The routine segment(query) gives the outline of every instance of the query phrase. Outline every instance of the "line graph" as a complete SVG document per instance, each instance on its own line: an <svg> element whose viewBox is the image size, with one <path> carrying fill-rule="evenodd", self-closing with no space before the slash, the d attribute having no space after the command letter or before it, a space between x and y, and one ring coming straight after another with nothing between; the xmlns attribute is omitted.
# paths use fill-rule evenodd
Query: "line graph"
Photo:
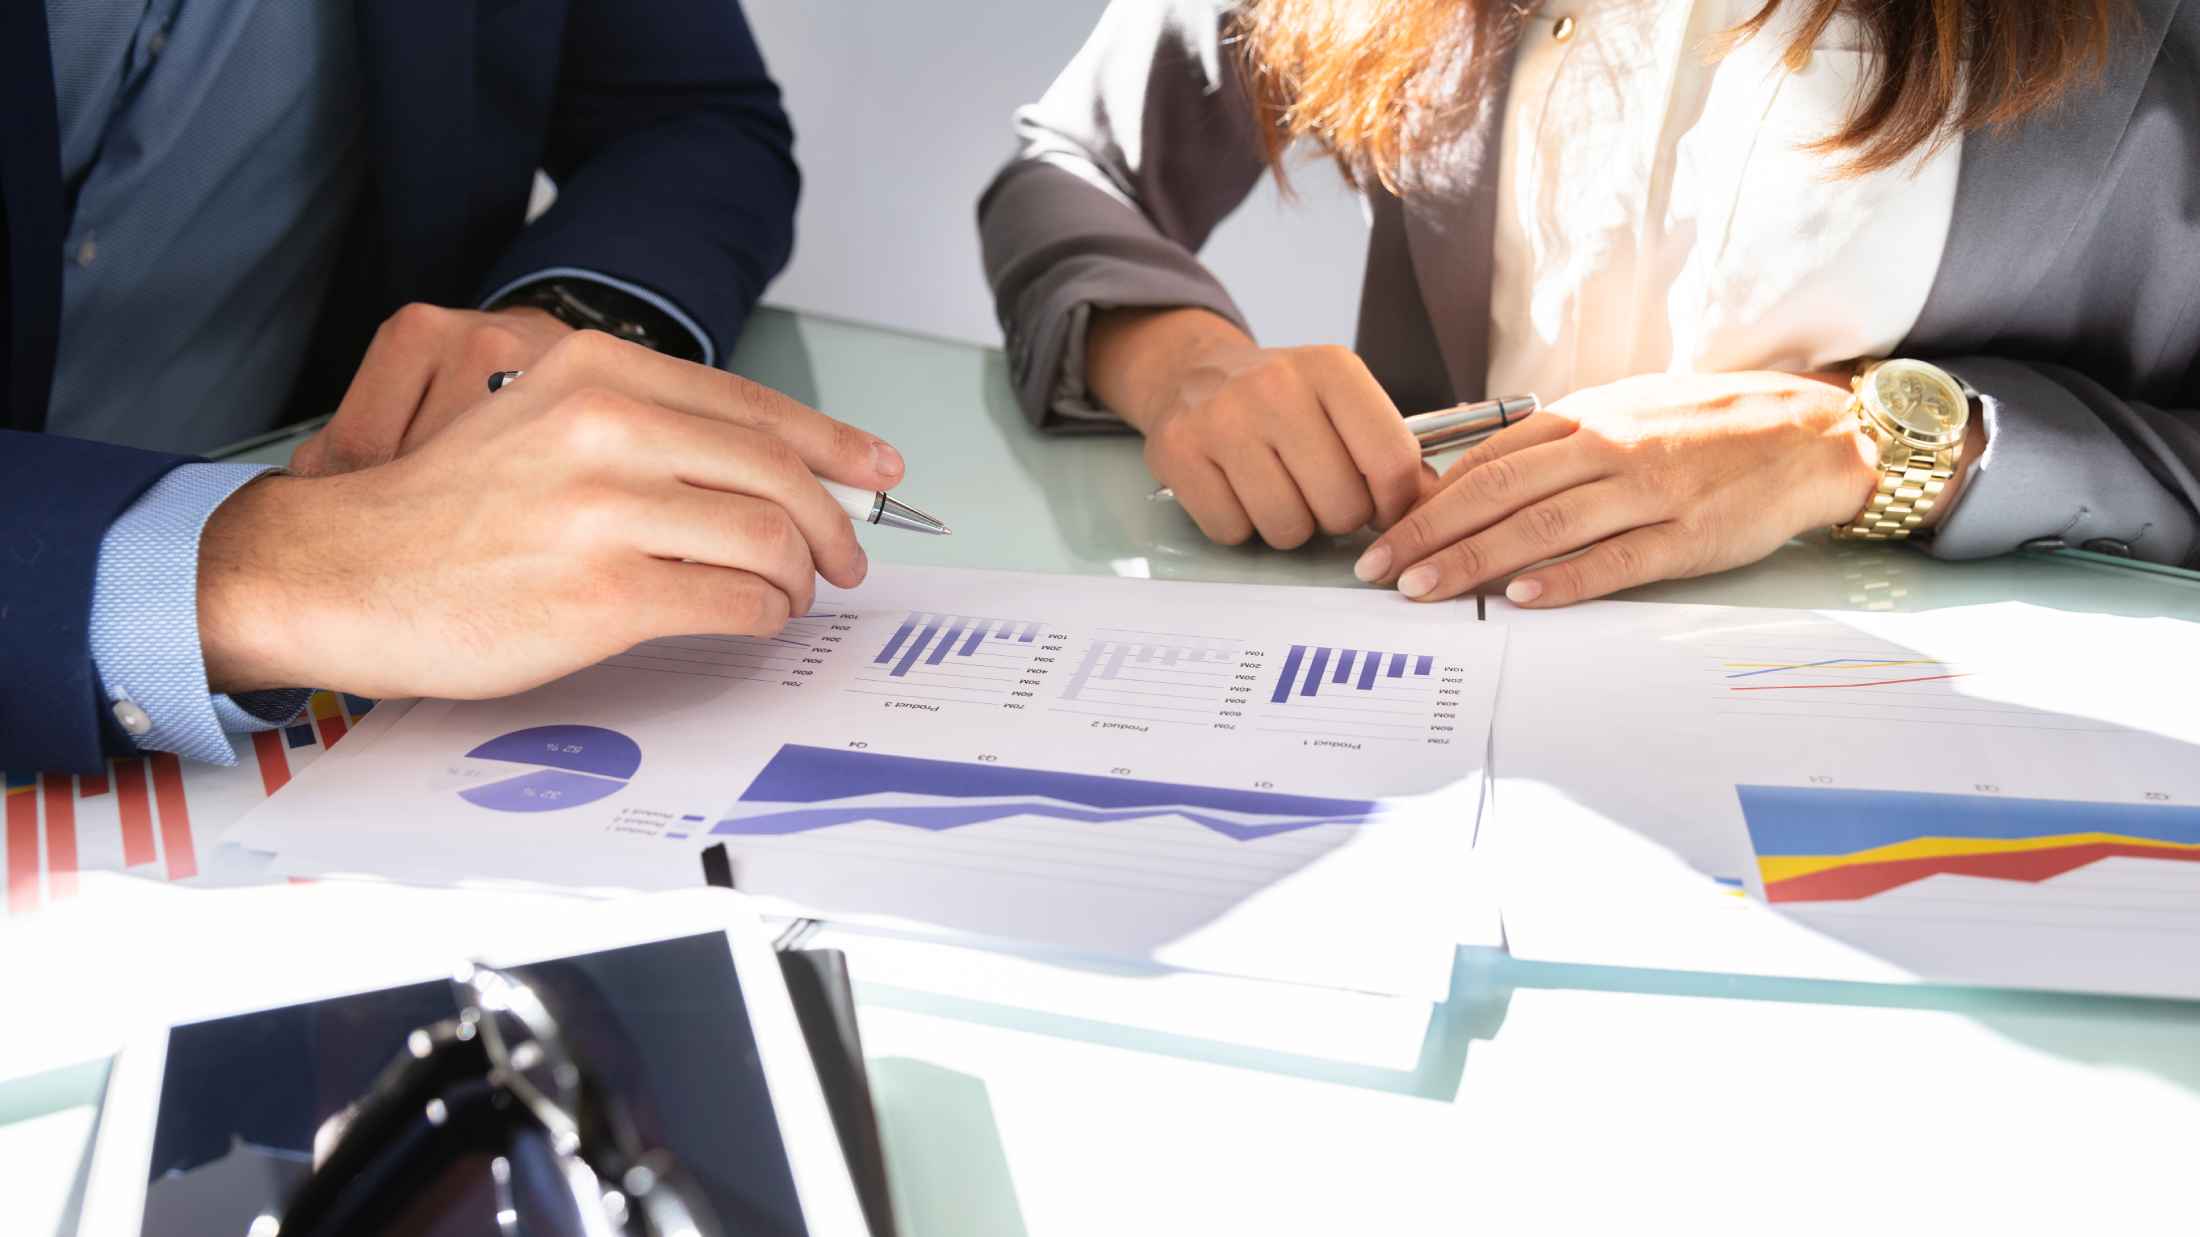
<svg viewBox="0 0 2200 1237"><path fill-rule="evenodd" d="M1778 723L1848 721L1945 729L1951 726L2077 732L2115 731L2116 727L2091 718L2047 712L2009 700L2010 674L2024 669L1933 656L1850 629L1828 625L1790 625L1783 630L1724 637L1716 648L1700 649L1701 665L1720 713Z"/></svg>

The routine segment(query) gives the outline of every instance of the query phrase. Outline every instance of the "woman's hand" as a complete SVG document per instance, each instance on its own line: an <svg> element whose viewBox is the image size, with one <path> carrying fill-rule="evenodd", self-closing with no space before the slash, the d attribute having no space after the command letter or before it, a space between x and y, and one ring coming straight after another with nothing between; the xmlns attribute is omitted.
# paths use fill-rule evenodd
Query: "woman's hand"
<svg viewBox="0 0 2200 1237"><path fill-rule="evenodd" d="M1441 601L1545 560L1582 553L1525 573L1508 585L1506 596L1521 605L1560 606L1657 580L1710 573L1756 561L1799 532L1845 522L1860 513L1877 485L1876 454L1845 409L1850 395L1843 379L1754 372L1712 375L1648 375L1578 392L1472 448L1446 472L1437 491L1368 549L1354 570L1363 581L1389 583L1414 600ZM1944 513L1956 498L1953 484L1935 512Z"/></svg>
<svg viewBox="0 0 2200 1237"><path fill-rule="evenodd" d="M1263 349L1225 320L1203 310L1115 311L1096 320L1089 338L1090 385L1104 402L1145 434L1147 465L1210 539L1236 545L1257 534L1272 547L1296 548L1319 531L1342 535L1372 524L1386 528L1403 516L1422 492L1426 475L1415 440L1392 402L1355 353L1339 347Z"/></svg>

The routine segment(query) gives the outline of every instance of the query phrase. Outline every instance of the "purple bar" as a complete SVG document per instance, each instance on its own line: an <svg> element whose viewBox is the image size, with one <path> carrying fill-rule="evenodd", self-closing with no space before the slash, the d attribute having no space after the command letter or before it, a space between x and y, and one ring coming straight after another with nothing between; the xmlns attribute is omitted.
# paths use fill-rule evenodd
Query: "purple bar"
<svg viewBox="0 0 2200 1237"><path fill-rule="evenodd" d="M940 627L941 621L940 616L928 616L928 620L917 640L909 645L901 660L890 674L895 677L905 676L921 655Z"/></svg>
<svg viewBox="0 0 2200 1237"><path fill-rule="evenodd" d="M1431 673L1433 662L1433 656L1424 655L1417 658L1414 672L1415 676L1426 676Z"/></svg>
<svg viewBox="0 0 2200 1237"><path fill-rule="evenodd" d="M1386 676L1393 678L1402 677L1407 658L1404 653L1392 654Z"/></svg>
<svg viewBox="0 0 2200 1237"><path fill-rule="evenodd" d="M925 661L926 665L937 665L941 663L967 625L968 620L958 616L949 627L945 637L939 641Z"/></svg>
<svg viewBox="0 0 2200 1237"><path fill-rule="evenodd" d="M1356 650L1346 649L1341 652L1332 680L1335 683L1344 683L1349 680L1356 655Z"/></svg>
<svg viewBox="0 0 2200 1237"><path fill-rule="evenodd" d="M1306 648L1301 645L1292 645L1272 694L1272 703L1285 703L1290 694Z"/></svg>
<svg viewBox="0 0 2200 1237"><path fill-rule="evenodd" d="M1360 677L1357 686L1359 690L1366 691L1371 690L1382 661L1382 654L1370 652L1363 662Z"/></svg>
<svg viewBox="0 0 2200 1237"><path fill-rule="evenodd" d="M975 653L983 642L991 624L991 620L979 620L973 627L969 636L960 651L959 656L968 657Z"/></svg>
<svg viewBox="0 0 2200 1237"><path fill-rule="evenodd" d="M1311 697L1317 695L1319 685L1331 655L1331 649L1325 646L1319 646L1315 650L1314 658L1301 690L1301 695Z"/></svg>
<svg viewBox="0 0 2200 1237"><path fill-rule="evenodd" d="M903 644L915 629L917 615L911 614L898 629L879 656L874 660L874 664L885 664L891 662Z"/></svg>
<svg viewBox="0 0 2200 1237"><path fill-rule="evenodd" d="M1027 622L1017 642L1028 643L1034 641L1040 626L1035 622Z"/></svg>

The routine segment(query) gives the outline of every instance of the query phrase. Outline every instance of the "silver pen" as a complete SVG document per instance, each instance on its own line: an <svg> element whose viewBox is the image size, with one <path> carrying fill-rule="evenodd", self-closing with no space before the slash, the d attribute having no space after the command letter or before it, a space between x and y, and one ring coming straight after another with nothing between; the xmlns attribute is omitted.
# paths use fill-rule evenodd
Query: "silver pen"
<svg viewBox="0 0 2200 1237"><path fill-rule="evenodd" d="M1469 403L1404 417L1404 423L1420 445L1420 454L1424 458L1479 441L1539 410L1541 401L1534 393ZM1164 486L1149 494L1150 501L1175 501L1174 488Z"/></svg>
<svg viewBox="0 0 2200 1237"><path fill-rule="evenodd" d="M819 483L847 514L855 522L934 535L948 535L952 530L940 520L883 492L870 491L820 478ZM493 393L522 376L523 370L493 372L487 380L488 389Z"/></svg>

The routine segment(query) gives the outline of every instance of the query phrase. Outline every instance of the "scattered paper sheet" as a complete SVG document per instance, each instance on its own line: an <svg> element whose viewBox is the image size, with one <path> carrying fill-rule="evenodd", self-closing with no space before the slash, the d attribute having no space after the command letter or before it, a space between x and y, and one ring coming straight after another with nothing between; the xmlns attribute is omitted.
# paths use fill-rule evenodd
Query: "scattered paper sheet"
<svg viewBox="0 0 2200 1237"><path fill-rule="evenodd" d="M1508 945L1519 956L1543 960L1870 980L1916 980L2192 997L2200 993L2200 679L2175 627L2160 621L2071 614L2008 603L1900 616L1608 603L1515 623L1495 727L1495 801L1483 838L1501 894Z"/></svg>
<svg viewBox="0 0 2200 1237"><path fill-rule="evenodd" d="M422 702L371 746L257 811L237 835L279 853L278 870L304 874L359 873L425 883L520 881L604 889L672 887L697 881L699 848L725 842L740 886L788 910L903 928L928 928L1204 970L1436 999L1447 991L1453 947L1478 921L1469 870L1504 632L1461 607L1421 607L1377 591L1273 588L880 567L858 594L830 593L776 640L694 637L654 642L541 689L497 702Z"/></svg>

